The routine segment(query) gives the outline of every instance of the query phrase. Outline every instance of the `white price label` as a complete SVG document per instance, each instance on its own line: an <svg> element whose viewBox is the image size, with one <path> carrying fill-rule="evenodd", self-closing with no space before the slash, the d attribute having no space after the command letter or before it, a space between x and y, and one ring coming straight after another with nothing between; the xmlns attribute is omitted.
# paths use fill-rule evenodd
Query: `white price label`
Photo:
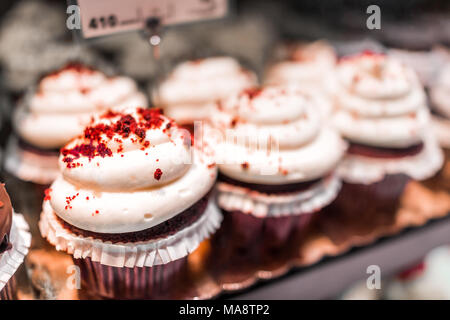
<svg viewBox="0 0 450 320"><path fill-rule="evenodd" d="M227 14L228 10L228 0L94 0L78 0L81 14L81 24L84 38L88 38L97 37L114 33L133 30L143 29L147 18L158 18L162 26L205 20L221 18Z"/></svg>

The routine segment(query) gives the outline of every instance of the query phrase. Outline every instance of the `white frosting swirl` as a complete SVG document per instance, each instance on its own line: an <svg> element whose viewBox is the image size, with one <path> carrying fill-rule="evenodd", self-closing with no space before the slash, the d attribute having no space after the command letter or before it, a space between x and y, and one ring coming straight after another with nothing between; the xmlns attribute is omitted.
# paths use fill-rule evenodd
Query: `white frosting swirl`
<svg viewBox="0 0 450 320"><path fill-rule="evenodd" d="M217 108L212 117L213 126L221 132L220 141L212 142L217 145L216 154L216 161L219 165L219 169L225 174L240 181L265 184L285 184L312 180L323 176L332 171L342 156L345 149L345 145L336 132L328 128L321 128L322 120L315 103L315 98L310 92L303 90L296 86L275 86L261 89L247 90L230 99ZM214 132L211 136L219 137Z"/></svg>
<svg viewBox="0 0 450 320"><path fill-rule="evenodd" d="M61 175L51 186L50 203L57 216L71 224L82 229L102 233L119 233L139 231L149 228L169 219L193 205L211 189L216 176L216 170L213 161L197 150L190 147L190 134L156 111L147 109L127 109L122 113L112 113L107 116L98 116L92 124L85 129L85 134L69 143L62 151L60 158Z"/></svg>
<svg viewBox="0 0 450 320"><path fill-rule="evenodd" d="M426 106L425 95L414 71L398 61L385 55L366 52L358 55L345 58L339 63L330 88L334 96L336 113L333 118L334 123L343 135L352 141L374 146L399 148L413 145L420 142L429 124L429 113Z"/></svg>
<svg viewBox="0 0 450 320"><path fill-rule="evenodd" d="M210 112L216 101L226 98L236 93L245 88L251 87L256 84L256 77L253 72L243 69L236 60L230 57L216 57L184 62L177 66L167 78L160 85L153 95L156 105L163 107L165 114L172 118L178 122L192 122L196 120L208 118Z"/></svg>
<svg viewBox="0 0 450 320"><path fill-rule="evenodd" d="M323 41L318 41L310 43L299 44L291 48L287 47L286 49L288 52L284 54L283 60L272 65L266 72L265 83L272 84L299 84L306 87L319 88L323 88L323 83L325 79L334 69L336 62L336 55L334 50L330 45Z"/></svg>
<svg viewBox="0 0 450 320"><path fill-rule="evenodd" d="M61 147L73 138L82 133L84 126L88 124L93 113L115 107L132 106L148 106L145 96L137 90L136 84L132 79L124 77L108 77L99 71L76 64L70 64L62 69L43 78L34 92L30 91L25 100L16 108L13 122L16 132L27 142L40 148L49 149Z"/></svg>
<svg viewBox="0 0 450 320"><path fill-rule="evenodd" d="M430 97L432 102L432 106L443 116L450 119L450 63L447 63L442 70L439 75L435 83L430 90Z"/></svg>

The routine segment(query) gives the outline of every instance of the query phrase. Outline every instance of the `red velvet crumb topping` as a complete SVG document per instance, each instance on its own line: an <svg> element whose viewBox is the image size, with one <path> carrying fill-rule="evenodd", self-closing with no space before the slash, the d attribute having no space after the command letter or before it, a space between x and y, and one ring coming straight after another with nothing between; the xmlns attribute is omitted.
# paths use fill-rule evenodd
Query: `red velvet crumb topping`
<svg viewBox="0 0 450 320"><path fill-rule="evenodd" d="M110 124L101 123L97 124L93 124L85 128L83 136L86 142L75 146L69 149L64 147L61 151L63 155L63 160L67 165L68 168L74 168L81 165L74 161L82 157L86 157L90 160L96 157L111 157L113 154L111 149L107 147L107 142L104 137L110 140L114 139L118 143L123 142L118 138L113 137L118 135L125 139L135 135L136 139L131 138L133 142L142 144L144 148L149 146L150 142L145 140L146 136L146 130L159 128L165 120L161 116L162 114L160 109L149 109L139 108L137 118L129 114L123 114L111 111L107 112L100 117L103 119L119 118ZM124 147L118 146L118 152L122 152Z"/></svg>

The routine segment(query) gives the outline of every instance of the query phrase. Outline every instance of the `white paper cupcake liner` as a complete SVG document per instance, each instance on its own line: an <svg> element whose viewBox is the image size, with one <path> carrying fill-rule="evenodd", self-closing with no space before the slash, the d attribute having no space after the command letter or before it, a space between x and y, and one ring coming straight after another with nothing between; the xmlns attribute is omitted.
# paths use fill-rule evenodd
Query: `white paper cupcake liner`
<svg viewBox="0 0 450 320"><path fill-rule="evenodd" d="M23 262L26 255L27 255L31 242L31 235L29 232L29 227L22 215L14 213L13 222L10 233L10 239L12 246L12 248L0 255L0 291L4 288L9 281Z"/></svg>
<svg viewBox="0 0 450 320"><path fill-rule="evenodd" d="M429 134L424 137L424 148L418 155L403 157L399 159L383 159L354 155L346 155L336 171L344 182L363 184L371 184L383 180L385 175L394 174L405 174L416 180L423 180L431 177L436 174L443 164L444 157L437 140L434 135Z"/></svg>
<svg viewBox="0 0 450 320"><path fill-rule="evenodd" d="M305 214L315 212L326 206L336 198L341 186L341 180L335 175L331 175L308 190L293 193L279 194L265 194L256 191L222 182L217 183L218 196L217 200L220 207L228 211L232 211L236 210L259 217L280 217L284 216Z"/></svg>
<svg viewBox="0 0 450 320"><path fill-rule="evenodd" d="M17 136L10 136L5 153L5 169L6 171L22 180L44 185L49 184L56 178L59 172L58 163L58 155L44 155L35 153L24 149L20 147Z"/></svg>
<svg viewBox="0 0 450 320"><path fill-rule="evenodd" d="M443 148L450 149L450 120L440 117L433 116L432 119L432 123L434 132L440 144Z"/></svg>
<svg viewBox="0 0 450 320"><path fill-rule="evenodd" d="M196 222L173 235L165 238L142 242L128 243L113 243L87 237L78 236L63 227L58 220L48 201L47 200L44 204L39 223L39 228L43 237L45 238L60 251L64 251L70 254L75 258L85 258L89 257L92 261L106 265L116 267L150 267L165 264L183 258L196 249L203 240L207 238L218 229L222 220L222 216L212 200L210 201L205 212Z"/></svg>

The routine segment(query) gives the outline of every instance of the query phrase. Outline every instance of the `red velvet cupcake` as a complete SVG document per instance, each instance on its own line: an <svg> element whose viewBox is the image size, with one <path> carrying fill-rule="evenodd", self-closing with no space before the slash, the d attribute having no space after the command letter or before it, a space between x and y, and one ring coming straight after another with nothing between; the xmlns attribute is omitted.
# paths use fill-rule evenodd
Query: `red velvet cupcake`
<svg viewBox="0 0 450 320"><path fill-rule="evenodd" d="M131 108L119 113L109 112L96 118L85 130L83 135L69 143L62 151L60 161L62 173L51 186L44 201L39 227L43 236L59 250L65 251L72 255L81 272L82 287L91 295L117 299L133 299L164 298L175 288L186 267L187 257L207 237L218 227L222 218L217 209L207 201L216 176L216 168L212 160L196 148L191 148L190 134L162 115L158 109L137 109Z"/></svg>
<svg viewBox="0 0 450 320"><path fill-rule="evenodd" d="M293 236L298 236L308 224L313 214L319 211L334 199L340 187L340 182L333 173L345 149L345 144L334 130L325 126L316 105L314 96L296 86L276 86L246 90L217 107L212 117L213 129L208 135L210 143L214 145L216 159L220 173L217 186L218 194L217 203L224 213L222 244L234 258L243 255L245 260L252 257L256 260L263 259L267 253L274 253L287 244Z"/></svg>
<svg viewBox="0 0 450 320"><path fill-rule="evenodd" d="M439 142L445 153L445 164L440 176L443 185L450 189L450 62L447 61L447 63L440 72L436 80L430 88L430 98L433 117L432 115L433 127L438 138Z"/></svg>
<svg viewBox="0 0 450 320"><path fill-rule="evenodd" d="M146 106L147 102L145 96L137 90L136 84L132 79L124 77L109 77L100 71L78 63L70 63L60 69L42 77L36 86L31 89L15 108L12 121L15 133L9 141L6 156L5 167L7 171L22 180L48 186L58 174L58 163L59 149L75 137L81 134L95 112L102 111L115 107L132 106Z"/></svg>
<svg viewBox="0 0 450 320"><path fill-rule="evenodd" d="M167 77L151 93L154 104L163 108L164 114L173 119L179 124L190 128L195 121L200 121L208 119L217 101L227 98L243 89L256 85L257 81L256 75L251 71L244 68L240 65L238 61L230 57L219 57L221 56L186 61L177 65Z"/></svg>
<svg viewBox="0 0 450 320"><path fill-rule="evenodd" d="M356 217L361 214L381 210L395 212L401 195L410 179L421 180L432 177L442 165L442 154L430 125L430 115L426 104L425 93L415 73L408 67L397 60L385 55L368 52L344 58L339 62L332 86L335 104L335 112L333 116L333 123L350 144L348 151L338 171L345 183L335 205L343 213L352 215Z"/></svg>

